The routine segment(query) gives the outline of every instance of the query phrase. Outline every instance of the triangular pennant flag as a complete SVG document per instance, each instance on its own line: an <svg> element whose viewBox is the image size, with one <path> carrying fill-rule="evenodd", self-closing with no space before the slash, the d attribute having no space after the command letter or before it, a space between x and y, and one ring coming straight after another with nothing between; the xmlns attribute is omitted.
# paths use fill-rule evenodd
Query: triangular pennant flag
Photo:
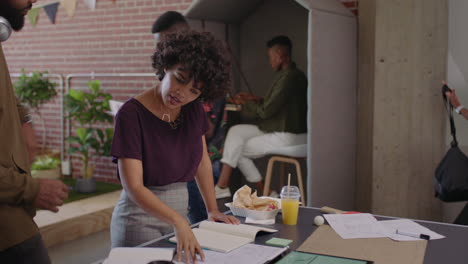
<svg viewBox="0 0 468 264"><path fill-rule="evenodd" d="M94 11L96 7L96 0L83 0L88 7L90 9Z"/></svg>
<svg viewBox="0 0 468 264"><path fill-rule="evenodd" d="M32 8L27 14L28 19L33 26L36 26L38 20L40 8Z"/></svg>
<svg viewBox="0 0 468 264"><path fill-rule="evenodd" d="M77 1L78 0L60 0L60 4L63 5L69 17L73 17L76 9Z"/></svg>
<svg viewBox="0 0 468 264"><path fill-rule="evenodd" d="M58 2L56 3L50 4L43 7L48 17L52 24L55 24L55 20L58 7L59 3Z"/></svg>

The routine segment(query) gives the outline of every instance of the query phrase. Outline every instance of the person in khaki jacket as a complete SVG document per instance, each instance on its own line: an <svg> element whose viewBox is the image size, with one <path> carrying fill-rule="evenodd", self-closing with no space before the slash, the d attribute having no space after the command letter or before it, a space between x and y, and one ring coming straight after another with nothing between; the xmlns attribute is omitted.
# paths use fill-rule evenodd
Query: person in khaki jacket
<svg viewBox="0 0 468 264"><path fill-rule="evenodd" d="M28 155L22 132L20 118L4 54L0 44L0 220L0 263L50 263L49 257L39 232L38 228L33 219L37 208L58 212L57 206L62 205L68 194L67 186L58 180L40 180L31 178ZM24 17L36 0L0 0L0 25L5 30L8 21L13 30L17 31L21 29L24 24Z"/></svg>
<svg viewBox="0 0 468 264"><path fill-rule="evenodd" d="M37 143L35 137L34 130L32 124L32 117L27 107L20 103L20 102L17 98L17 106L19 113L20 119L22 126L22 132L26 145L28 153L29 161L31 165L34 161L36 157L37 151Z"/></svg>

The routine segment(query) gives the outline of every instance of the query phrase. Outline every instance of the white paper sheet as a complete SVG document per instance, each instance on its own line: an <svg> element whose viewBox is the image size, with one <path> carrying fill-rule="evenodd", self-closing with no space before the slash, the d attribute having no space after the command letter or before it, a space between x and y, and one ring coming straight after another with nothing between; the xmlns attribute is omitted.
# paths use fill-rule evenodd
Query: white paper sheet
<svg viewBox="0 0 468 264"><path fill-rule="evenodd" d="M112 249L109 254L108 258L102 264L147 264L152 261L159 260L164 260L171 261L173 258L174 249L170 248L142 248L122 247L118 247Z"/></svg>
<svg viewBox="0 0 468 264"><path fill-rule="evenodd" d="M400 232L412 234L422 234L430 236L430 240L440 239L445 237L409 219L386 220L378 221L372 214L323 214L328 223L335 231L339 235L344 239L359 238L369 238L388 237L397 241L409 241L422 240L419 238L397 234L396 229Z"/></svg>
<svg viewBox="0 0 468 264"><path fill-rule="evenodd" d="M374 216L366 213L360 214L325 214L323 215L329 224L335 231L339 235L344 239L359 238L370 238L387 237L386 232L382 225L380 225Z"/></svg>
<svg viewBox="0 0 468 264"><path fill-rule="evenodd" d="M415 222L408 219L399 219L397 220L384 220L379 222L387 232L387 236L392 239L398 241L410 241L421 240L421 239L403 235L396 234L396 230L402 231L407 233L418 234L422 234L429 235L431 240L445 238L445 236L439 234Z"/></svg>
<svg viewBox="0 0 468 264"><path fill-rule="evenodd" d="M270 225L275 224L275 218L262 220L259 220L248 217L246 217L245 223L250 224L255 224L266 225Z"/></svg>
<svg viewBox="0 0 468 264"><path fill-rule="evenodd" d="M205 257L205 261L198 260L198 264L237 264L241 263L246 264L262 264L267 262L275 258L288 249L288 247L281 248L277 247L267 246L255 244L248 244L239 248L228 253L222 253L208 250L204 250ZM185 263L175 261L176 264L180 264Z"/></svg>

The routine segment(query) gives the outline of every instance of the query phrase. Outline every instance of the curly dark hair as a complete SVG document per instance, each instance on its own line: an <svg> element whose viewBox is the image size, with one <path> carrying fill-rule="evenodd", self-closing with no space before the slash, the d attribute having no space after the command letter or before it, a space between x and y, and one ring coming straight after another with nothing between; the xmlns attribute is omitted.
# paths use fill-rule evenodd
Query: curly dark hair
<svg viewBox="0 0 468 264"><path fill-rule="evenodd" d="M152 65L161 81L164 76L164 70L180 63L191 73L190 77L193 78L195 85L198 83L203 83L199 99L207 102L211 102L220 97L225 95L229 88L230 82L230 62L225 56L226 52L221 42L215 39L211 33L190 30L165 35L161 41L157 44L156 51L152 57L153 62Z"/></svg>

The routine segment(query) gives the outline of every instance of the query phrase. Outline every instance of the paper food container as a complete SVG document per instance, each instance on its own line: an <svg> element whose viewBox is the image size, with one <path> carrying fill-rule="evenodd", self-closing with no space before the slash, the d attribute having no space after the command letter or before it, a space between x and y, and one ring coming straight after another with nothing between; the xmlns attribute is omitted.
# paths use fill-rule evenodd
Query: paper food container
<svg viewBox="0 0 468 264"><path fill-rule="evenodd" d="M225 206L227 206L235 216L247 217L251 218L255 220L263 220L275 218L277 214L281 211L281 201L282 200L269 197L267 198L272 199L279 201L278 202L279 209L268 211L260 211L243 208L234 207L232 203L226 203Z"/></svg>

